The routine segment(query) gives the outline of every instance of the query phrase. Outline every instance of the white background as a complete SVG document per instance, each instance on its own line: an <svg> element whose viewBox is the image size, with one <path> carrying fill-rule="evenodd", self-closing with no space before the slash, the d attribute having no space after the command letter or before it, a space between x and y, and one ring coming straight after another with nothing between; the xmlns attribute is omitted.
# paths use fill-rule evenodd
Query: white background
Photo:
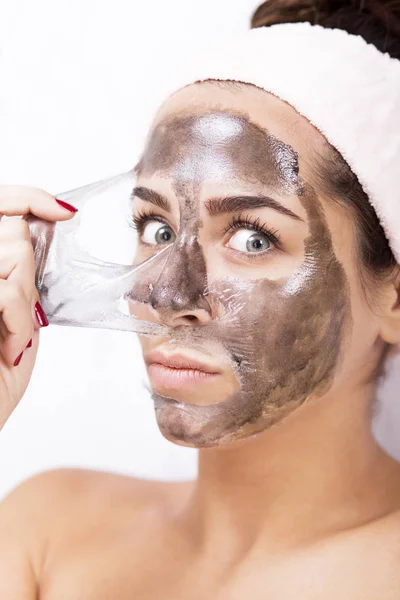
<svg viewBox="0 0 400 600"><path fill-rule="evenodd" d="M162 83L176 62L214 41L221 34L247 29L251 12L257 5L256 0L155 0L151 2L127 0L0 0L0 184L16 184L37 186L55 194L123 172L131 168L139 152L151 117L162 100ZM43 331L36 369L25 397L0 435L0 497L29 475L48 468L65 465L105 469L163 479L181 479L194 477L196 472L196 451L175 446L163 439L156 426L152 405L144 386L144 371L135 336L125 333L51 326ZM400 456L400 445L397 434L400 418L396 392L380 413L376 428L380 439L393 454Z"/></svg>

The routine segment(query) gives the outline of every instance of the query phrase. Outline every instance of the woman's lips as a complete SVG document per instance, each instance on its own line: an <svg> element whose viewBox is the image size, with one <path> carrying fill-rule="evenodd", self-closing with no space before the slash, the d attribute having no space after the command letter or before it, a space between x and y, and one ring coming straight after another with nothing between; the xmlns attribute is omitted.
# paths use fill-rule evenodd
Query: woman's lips
<svg viewBox="0 0 400 600"><path fill-rule="evenodd" d="M190 385L194 385L208 381L218 376L218 373L209 373L194 369L171 368L157 363L152 363L148 368L149 377L154 388L164 388L179 389L184 388Z"/></svg>
<svg viewBox="0 0 400 600"><path fill-rule="evenodd" d="M195 360L187 357L181 354L174 354L167 356L158 351L152 353L146 357L146 361L149 377L154 388L159 388L180 389L206 382L208 382L222 374L209 364L208 366L205 362Z"/></svg>

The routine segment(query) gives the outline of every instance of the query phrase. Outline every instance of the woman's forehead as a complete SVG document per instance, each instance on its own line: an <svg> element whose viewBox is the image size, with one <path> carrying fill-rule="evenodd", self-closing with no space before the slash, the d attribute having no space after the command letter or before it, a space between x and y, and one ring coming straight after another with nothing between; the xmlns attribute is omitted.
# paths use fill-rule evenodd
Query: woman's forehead
<svg viewBox="0 0 400 600"><path fill-rule="evenodd" d="M228 181L235 179L244 183L259 184L275 190L282 194L294 193L298 190L299 182L298 177L299 173L298 154L293 148L251 120L250 116L236 110L209 109L204 107L201 111L197 108L168 114L154 125L137 168L138 175L152 176L158 172L175 179L178 185L186 183L201 183L205 181Z"/></svg>
<svg viewBox="0 0 400 600"><path fill-rule="evenodd" d="M308 152L313 146L318 147L325 143L325 138L308 120L297 112L291 105L268 92L250 84L231 85L224 85L219 82L211 82L207 81L190 85L172 94L161 106L155 118L153 126L171 116L185 113L194 115L217 111L240 114L244 115L254 124L267 131L273 136L292 147L299 155L300 160L307 159Z"/></svg>
<svg viewBox="0 0 400 600"><path fill-rule="evenodd" d="M287 200L290 207L304 214L304 210L298 198L300 182L313 183L311 160L312 139L324 138L311 124L286 103L258 88L246 85L239 89L222 88L207 82L189 86L173 94L161 107L153 123L142 158L136 168L138 179L153 183L158 180L157 188L165 190L171 198L177 194L173 183L193 183L197 178L201 192L197 199L213 193L229 191L229 187L245 193L263 191Z"/></svg>

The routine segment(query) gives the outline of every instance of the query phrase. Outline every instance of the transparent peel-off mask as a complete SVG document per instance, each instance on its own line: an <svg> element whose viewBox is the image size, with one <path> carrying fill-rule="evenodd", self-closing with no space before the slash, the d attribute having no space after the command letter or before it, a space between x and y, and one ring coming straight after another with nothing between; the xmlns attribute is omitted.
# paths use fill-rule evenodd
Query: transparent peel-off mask
<svg viewBox="0 0 400 600"><path fill-rule="evenodd" d="M135 174L131 171L68 192L57 194L58 198L74 205L79 210L71 220L51 223L30 215L26 218L31 232L36 268L36 284L44 311L50 324L116 329L141 333L156 333L161 330L156 325L139 321L129 314L126 298L131 294L144 265L133 266L137 244L137 233L132 222L131 194L135 184Z"/></svg>
<svg viewBox="0 0 400 600"><path fill-rule="evenodd" d="M145 360L159 352L173 361L188 356L204 364L209 373L190 388L159 382L153 388L158 425L167 438L200 447L222 444L254 434L265 429L315 393L322 394L332 382L339 356L344 327L351 322L347 281L344 270L335 255L330 232L321 203L311 185L300 178L298 156L294 149L251 121L246 115L218 110L208 112L193 108L191 112L169 115L152 128L139 165L132 171L58 196L80 210L70 221L51 224L29 217L37 267L37 285L45 311L51 323L125 330L140 333ZM291 269L281 267L288 264L288 253L268 245L273 237L263 234L260 219L242 226L246 243L239 262L232 259L214 223L230 215L238 219L261 208L278 213L304 232L302 259ZM278 200L291 195L298 197L302 218ZM136 215L136 228L132 226L132 202L135 197L147 214ZM265 252L257 263L250 261L247 253Z"/></svg>

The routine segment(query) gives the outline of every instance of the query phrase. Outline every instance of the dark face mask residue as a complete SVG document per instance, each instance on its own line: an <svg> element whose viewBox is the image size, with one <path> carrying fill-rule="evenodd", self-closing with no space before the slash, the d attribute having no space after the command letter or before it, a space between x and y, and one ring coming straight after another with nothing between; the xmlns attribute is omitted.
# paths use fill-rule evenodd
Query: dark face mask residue
<svg viewBox="0 0 400 600"><path fill-rule="evenodd" d="M171 181L180 208L180 225L177 237L162 263L150 265L132 291L131 300L140 303L148 303L163 316L195 310L207 311L211 318L205 323L171 328L170 337L174 342L210 353L210 347L219 349L234 368L240 382L240 390L227 399L212 405L195 405L178 402L167 402L155 394L158 425L167 437L200 447L223 444L263 431L310 397L325 393L331 384L339 358L345 328L351 324L348 285L344 270L335 255L329 230L321 204L313 188L300 178L297 152L241 114L214 111L202 114L169 117L158 124L152 131L137 170L138 176L150 178L156 174ZM208 281L206 260L198 238L202 225L200 217L200 193L203 182L212 180L232 182L235 178L282 195L297 194L307 214L309 233L305 241L303 262L295 272L283 280L225 278L219 281ZM223 316L216 318L213 310L217 304Z"/></svg>

